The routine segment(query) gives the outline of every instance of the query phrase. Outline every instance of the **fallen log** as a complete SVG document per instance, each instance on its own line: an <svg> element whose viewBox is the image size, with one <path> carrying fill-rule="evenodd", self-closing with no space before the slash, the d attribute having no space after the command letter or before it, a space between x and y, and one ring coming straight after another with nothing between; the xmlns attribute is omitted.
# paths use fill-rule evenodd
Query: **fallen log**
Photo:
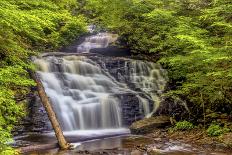
<svg viewBox="0 0 232 155"><path fill-rule="evenodd" d="M54 130L56 136L60 149L66 150L71 148L71 146L66 140L64 136L61 128L56 116L55 112L54 112L49 100L48 96L47 96L41 81L40 80L37 76L37 74L33 72L30 72L32 78L33 78L37 85L37 90L41 101L48 115L50 121Z"/></svg>

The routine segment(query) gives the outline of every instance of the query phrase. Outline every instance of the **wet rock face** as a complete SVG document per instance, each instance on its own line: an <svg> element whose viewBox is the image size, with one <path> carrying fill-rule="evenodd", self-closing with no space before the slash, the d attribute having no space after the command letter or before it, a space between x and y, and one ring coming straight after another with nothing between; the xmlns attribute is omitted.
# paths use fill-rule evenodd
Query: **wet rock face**
<svg viewBox="0 0 232 155"><path fill-rule="evenodd" d="M30 113L31 123L32 121L32 126L30 127L30 131L37 132L41 132L48 131L52 130L52 128L46 112L40 101L39 97L37 96L35 96L35 102L31 102L30 105L30 109L31 109Z"/></svg>
<svg viewBox="0 0 232 155"><path fill-rule="evenodd" d="M123 58L107 57L108 58L101 56L90 56L92 57L88 57L95 62L105 71L109 72L111 76L112 76L119 82L128 83L126 84L130 83L129 76L128 71L127 73L127 68L126 64L128 60Z"/></svg>
<svg viewBox="0 0 232 155"><path fill-rule="evenodd" d="M143 119L145 117L144 112L140 105L138 98L137 99L136 94L130 93L126 93L128 94L116 94L115 96L120 100L121 104L121 108L123 123L124 126L129 126L134 122ZM150 105L152 109L152 101L150 104Z"/></svg>
<svg viewBox="0 0 232 155"><path fill-rule="evenodd" d="M26 106L27 110L27 116L22 119L15 127L13 130L13 135L18 136L20 136L27 133L28 132L34 132L39 133L49 131L53 130L52 129L51 125L46 112L44 108L39 100L39 97L35 94L31 96L30 100L27 104Z"/></svg>
<svg viewBox="0 0 232 155"><path fill-rule="evenodd" d="M29 116L31 125L26 128L28 130L26 131L37 132L43 132L52 130L52 128L46 112L40 101L39 97L35 95L33 99L29 104L28 109L29 107Z"/></svg>

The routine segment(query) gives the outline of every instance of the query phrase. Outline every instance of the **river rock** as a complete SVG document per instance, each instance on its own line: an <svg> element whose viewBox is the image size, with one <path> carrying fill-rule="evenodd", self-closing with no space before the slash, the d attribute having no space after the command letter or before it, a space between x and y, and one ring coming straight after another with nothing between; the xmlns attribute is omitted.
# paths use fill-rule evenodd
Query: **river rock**
<svg viewBox="0 0 232 155"><path fill-rule="evenodd" d="M157 117L146 118L142 120L135 122L130 126L131 133L134 134L144 134L152 132L155 128L162 128L170 125L171 124L170 119L168 116L155 116Z"/></svg>
<svg viewBox="0 0 232 155"><path fill-rule="evenodd" d="M189 108L188 110L189 105L185 105L177 102L173 102L169 100L166 98L164 98L160 104L161 105L157 108L156 112L152 115L155 116L160 116L162 115L169 116L176 120L181 120L185 118L189 118L190 114Z"/></svg>

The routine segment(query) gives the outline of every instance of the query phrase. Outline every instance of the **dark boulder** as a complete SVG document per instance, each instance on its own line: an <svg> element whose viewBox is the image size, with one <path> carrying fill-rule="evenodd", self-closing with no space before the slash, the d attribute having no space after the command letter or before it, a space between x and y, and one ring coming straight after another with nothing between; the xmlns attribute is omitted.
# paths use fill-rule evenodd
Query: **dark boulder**
<svg viewBox="0 0 232 155"><path fill-rule="evenodd" d="M156 116L158 117L154 117L146 118L144 119L133 123L130 127L131 133L134 134L144 134L152 132L154 129L159 128L164 128L170 125L171 124L170 119L170 117L166 116Z"/></svg>

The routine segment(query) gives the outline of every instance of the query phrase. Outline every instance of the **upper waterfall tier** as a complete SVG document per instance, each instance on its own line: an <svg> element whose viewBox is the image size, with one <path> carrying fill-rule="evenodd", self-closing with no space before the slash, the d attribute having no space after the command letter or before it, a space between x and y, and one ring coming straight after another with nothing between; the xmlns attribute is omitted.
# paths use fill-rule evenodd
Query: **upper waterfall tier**
<svg viewBox="0 0 232 155"><path fill-rule="evenodd" d="M91 49L100 48L104 48L108 47L109 44L115 42L117 40L118 36L119 35L108 33L98 33L97 35L93 35L85 38L84 42L77 46L77 53L86 53L90 52Z"/></svg>

